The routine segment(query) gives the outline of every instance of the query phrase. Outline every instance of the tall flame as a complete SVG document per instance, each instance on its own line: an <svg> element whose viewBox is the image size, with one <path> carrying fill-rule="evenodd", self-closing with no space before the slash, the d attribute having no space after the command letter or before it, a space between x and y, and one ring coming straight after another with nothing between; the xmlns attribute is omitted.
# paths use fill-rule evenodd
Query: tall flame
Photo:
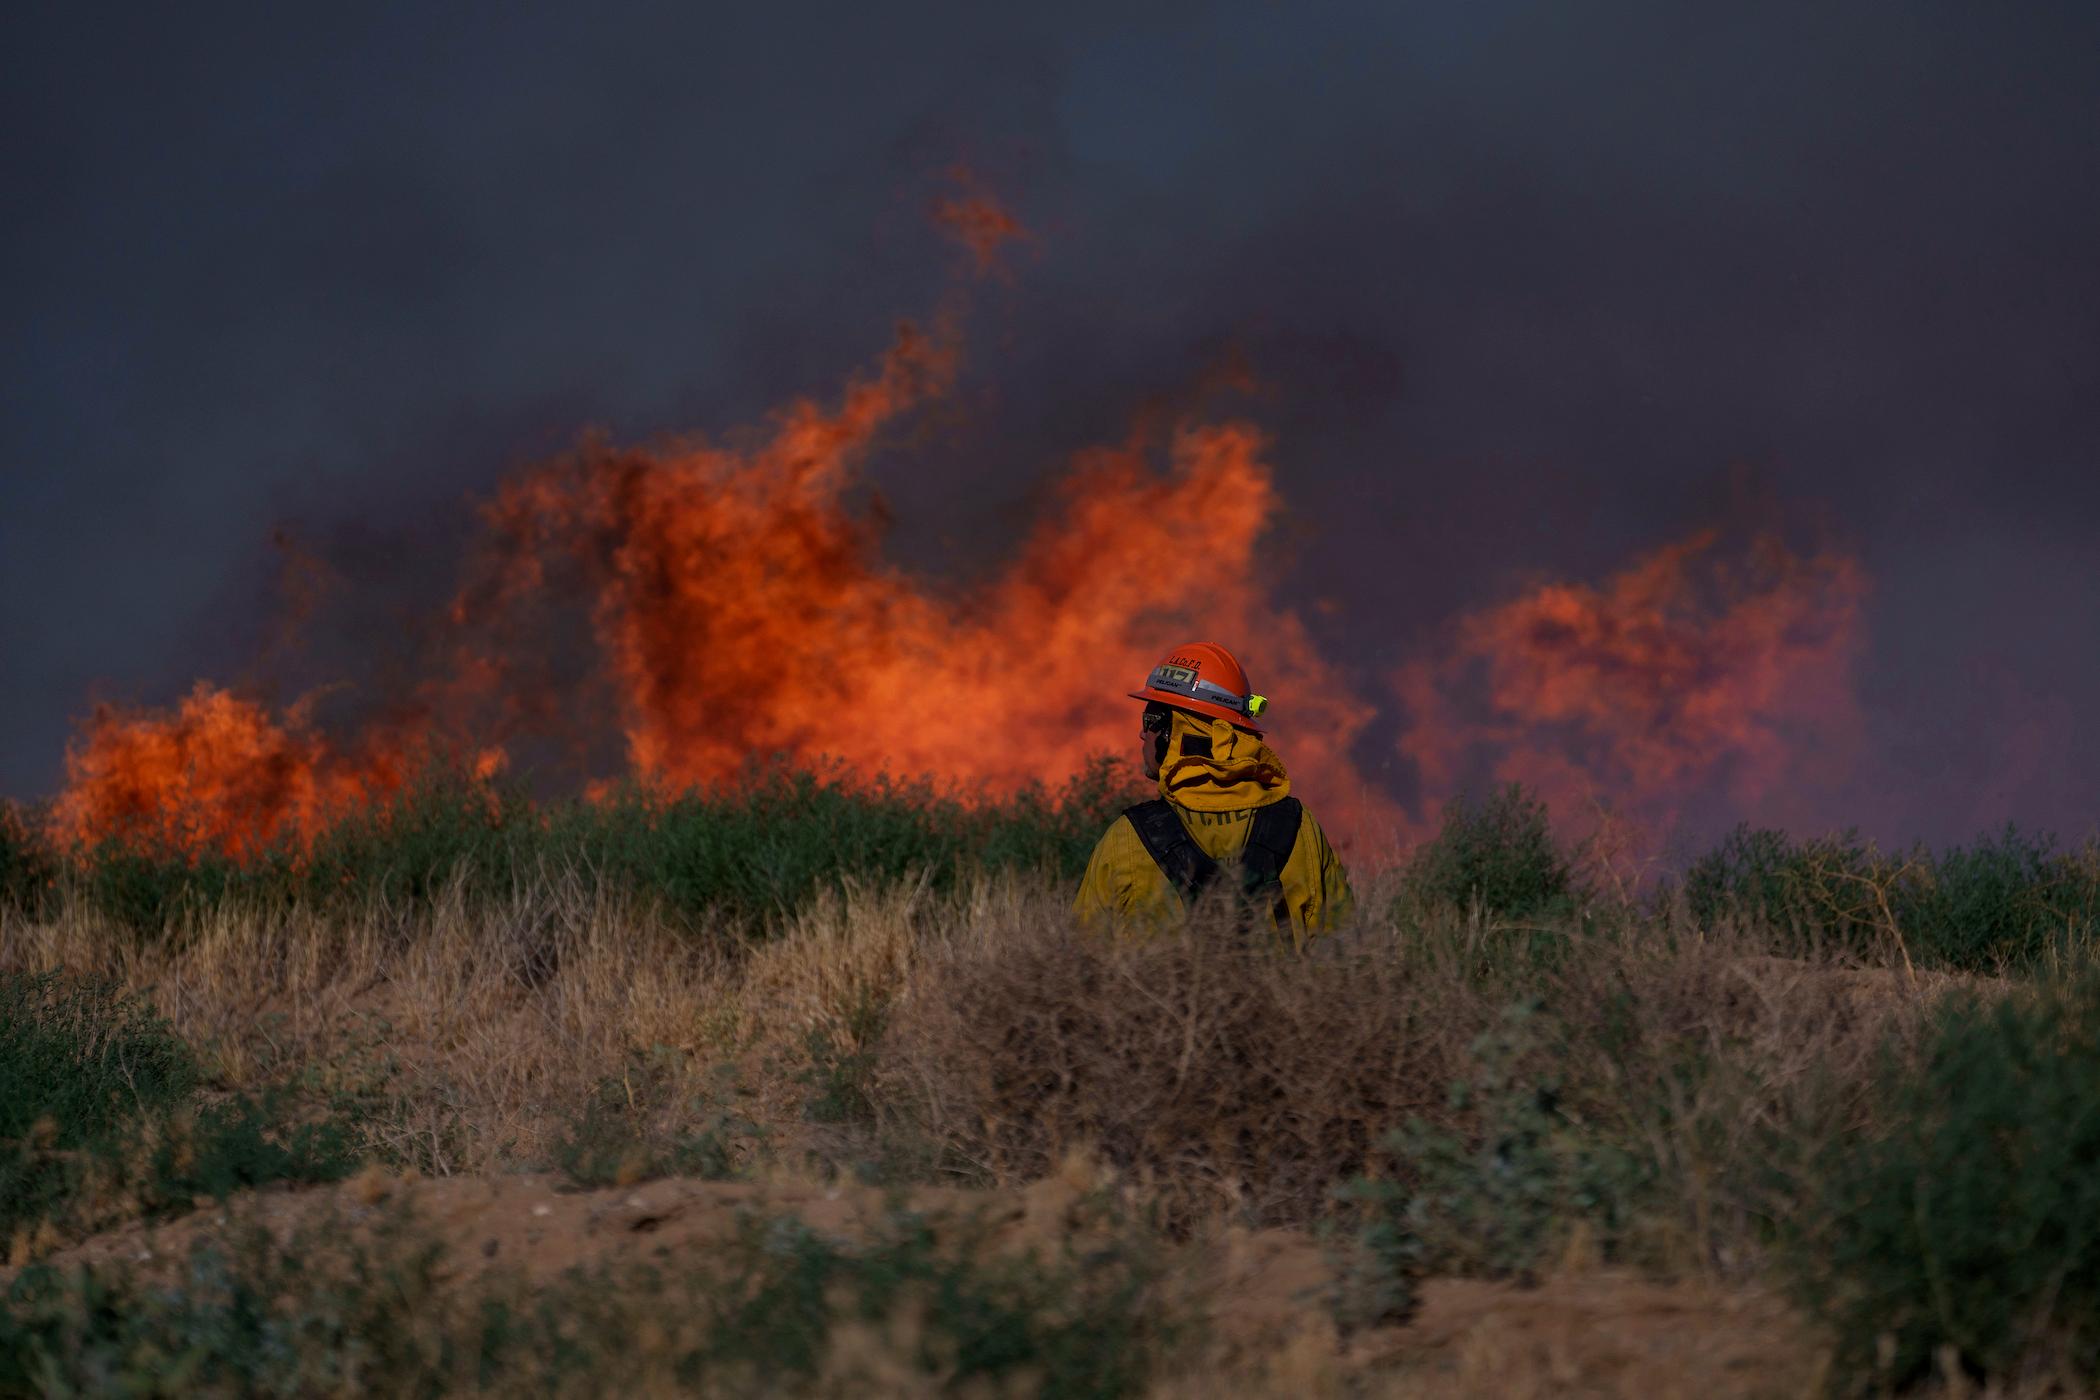
<svg viewBox="0 0 2100 1400"><path fill-rule="evenodd" d="M1265 599L1256 550L1276 504L1261 434L1247 424L1183 425L1160 444L1143 438L1084 457L1008 567L967 595L949 596L881 561L874 527L842 499L856 461L891 417L940 382L950 358L907 331L876 374L852 386L835 412L799 403L778 416L772 433L747 451L694 442L663 452L593 450L515 482L490 509L494 566L461 603L462 616L533 606L550 578L589 578L599 643L618 696L631 771L670 788L714 785L759 755L843 762L852 772L926 776L967 796L1065 778L1093 755L1134 746L1134 714L1118 702L1177 637L1202 633L1248 639L1249 663L1278 677L1277 695L1313 764L1346 764L1346 745L1371 717L1316 653L1296 617Z"/></svg>
<svg viewBox="0 0 2100 1400"><path fill-rule="evenodd" d="M244 856L280 840L302 841L348 807L398 788L438 732L456 740L473 712L491 729L587 723L579 697L542 694L552 682L530 644L536 619L584 594L598 648L593 683L611 697L629 773L668 791L733 783L757 757L842 766L848 773L926 778L966 799L1063 781L1100 753L1135 749L1135 707L1122 699L1173 641L1196 634L1233 638L1273 697L1290 752L1347 832L1369 799L1347 752L1374 713L1317 652L1297 616L1267 599L1258 549L1277 504L1262 434L1248 423L1189 424L1084 455L1008 567L968 594L950 594L884 562L872 514L848 506L856 466L896 417L946 387L956 364L951 338L904 329L874 371L851 381L834 407L798 400L745 448L690 440L657 451L593 445L509 482L484 511L487 532L449 617L457 636L447 673L422 687L420 722L338 748L312 730L303 706L277 719L258 704L205 685L167 714L98 709L72 749L57 822L73 838L145 835Z"/></svg>
<svg viewBox="0 0 2100 1400"><path fill-rule="evenodd" d="M1344 839L1423 835L1435 802L1480 777L1524 781L1562 805L1607 796L1662 821L1714 781L1744 800L1768 794L1817 743L1836 743L1853 717L1848 665L1858 640L1864 583L1857 563L1835 555L1795 556L1770 540L1734 559L1705 534L1661 550L1598 586L1557 582L1457 620L1441 650L1398 669L1399 751L1420 773L1423 805L1409 812L1355 766L1379 712L1267 588L1261 541L1279 506L1263 434L1249 423L1187 421L1083 454L1008 563L970 589L942 588L882 557L879 511L852 504L859 466L905 416L952 386L960 357L956 329L945 319L929 332L903 327L891 348L829 403L795 400L750 434L637 449L590 442L565 459L523 471L495 493L442 626L441 663L384 720L338 741L319 731L304 703L279 714L205 683L167 712L97 709L81 726L52 822L66 838L143 837L245 857L276 843L302 843L350 808L399 789L428 754L553 739L664 790L725 787L768 758L929 780L962 798L996 797L1026 783L1058 784L1099 754L1134 751L1135 708L1121 698L1173 642L1205 636L1232 644L1272 703L1273 738L1323 822ZM937 214L983 265L1023 229L968 182ZM502 749L482 748L483 772L502 761ZM582 636L580 660L556 639Z"/></svg>

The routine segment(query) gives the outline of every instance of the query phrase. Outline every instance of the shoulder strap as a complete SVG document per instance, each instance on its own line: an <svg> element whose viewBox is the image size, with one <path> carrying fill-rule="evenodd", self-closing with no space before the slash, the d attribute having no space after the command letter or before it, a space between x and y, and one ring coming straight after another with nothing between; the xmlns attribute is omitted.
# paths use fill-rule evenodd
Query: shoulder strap
<svg viewBox="0 0 2100 1400"><path fill-rule="evenodd" d="M1261 870L1266 878L1278 876L1295 847L1303 817L1303 805L1297 797L1285 797L1277 802L1256 810L1251 822L1242 861L1244 867Z"/></svg>
<svg viewBox="0 0 2100 1400"><path fill-rule="evenodd" d="M1181 894L1185 901L1192 902L1216 878L1218 864L1196 844L1170 803L1163 799L1154 799L1130 807L1125 812L1140 840L1168 880Z"/></svg>
<svg viewBox="0 0 2100 1400"><path fill-rule="evenodd" d="M1280 876L1294 849L1302 823L1303 805L1297 797L1286 797L1254 812L1241 859L1243 889L1254 906L1270 908L1280 928L1288 924L1288 910Z"/></svg>

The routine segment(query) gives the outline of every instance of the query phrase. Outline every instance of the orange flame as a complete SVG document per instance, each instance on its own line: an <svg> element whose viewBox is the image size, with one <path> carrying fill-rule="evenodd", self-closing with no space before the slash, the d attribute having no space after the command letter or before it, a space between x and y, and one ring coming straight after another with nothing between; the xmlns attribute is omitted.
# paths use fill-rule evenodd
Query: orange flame
<svg viewBox="0 0 2100 1400"><path fill-rule="evenodd" d="M852 380L834 408L800 400L775 415L768 432L743 448L689 440L655 451L592 446L508 483L484 512L489 534L449 617L460 632L448 675L423 687L420 729L399 721L384 745L367 736L349 751L393 754L386 762L348 757L311 732L299 708L276 722L259 706L205 686L168 715L97 710L71 754L58 824L75 838L147 834L244 856L280 840L302 841L347 807L398 788L430 733L464 731L463 714L492 704L497 729L563 713L529 651L536 610L585 594L630 773L669 790L722 787L760 757L841 766L850 774L924 777L963 797L995 797L1030 782L1058 784L1099 753L1134 750L1136 707L1122 699L1174 639L1195 634L1242 639L1245 661L1268 680L1283 743L1343 835L1376 800L1349 768L1348 747L1373 716L1316 651L1297 617L1266 599L1258 543L1277 505L1260 432L1246 424L1187 425L1086 455L1009 567L968 596L951 596L883 562L874 520L846 504L856 465L898 416L951 382L956 360L951 336L904 330L873 373Z"/></svg>
<svg viewBox="0 0 2100 1400"><path fill-rule="evenodd" d="M1737 808L1753 808L1850 750L1860 722L1850 676L1863 633L1864 573L1856 560L1831 553L1798 556L1774 538L1759 539L1738 558L1716 557L1717 534L1708 531L1658 550L1596 587L1554 583L1460 619L1441 654L1405 665L1394 675L1395 691L1412 717L1398 743L1419 770L1425 800L1442 801L1470 781L1523 782L1564 814L1605 802L1664 829L1674 823L1688 797L1719 783Z"/></svg>
<svg viewBox="0 0 2100 1400"><path fill-rule="evenodd" d="M958 338L945 321L928 334L905 326L872 371L850 379L835 403L796 400L751 435L641 449L595 444L510 480L482 512L485 531L447 614L444 663L389 720L338 744L316 733L302 704L275 718L263 706L205 684L167 713L95 710L72 747L53 825L72 840L138 836L245 858L274 844L302 844L348 809L398 790L428 753L549 736L583 752L612 737L627 773L665 790L720 789L765 759L840 766L850 775L924 778L964 798L994 798L1027 783L1059 784L1101 752L1134 754L1136 707L1122 699L1171 643L1199 635L1232 643L1272 703L1273 739L1321 820L1342 840L1424 834L1431 809L1404 812L1351 758L1378 713L1269 593L1261 543L1278 507L1263 434L1247 423L1186 421L1083 455L1008 565L966 592L936 586L883 560L877 511L851 505L857 468L906 414L953 384ZM1410 717L1397 736L1430 804L1477 778L1524 781L1564 810L1604 796L1662 821L1715 781L1745 801L1773 795L1809 756L1839 750L1855 717L1849 679L1865 587L1858 564L1829 554L1802 558L1769 541L1726 561L1706 534L1660 551L1597 587L1557 583L1459 620L1442 652L1400 668L1393 682ZM998 205L968 186L940 215L984 264L1022 230ZM551 664L549 617L580 610L589 652L580 666ZM484 747L478 771L492 772L504 753Z"/></svg>
<svg viewBox="0 0 2100 1400"><path fill-rule="evenodd" d="M1296 617L1265 602L1256 548L1276 504L1259 432L1246 425L1185 426L1170 437L1163 471L1143 439L1084 459L1008 569L967 597L948 597L880 561L874 527L842 501L853 465L892 416L940 381L950 361L907 332L877 375L852 386L834 414L800 403L777 418L773 434L746 452L693 442L659 453L601 450L532 474L505 492L489 515L500 545L495 573L462 603L463 616L477 613L476 597L526 605L570 556L592 581L599 643L616 683L632 772L673 789L717 785L759 755L842 762L853 773L928 776L958 794L996 794L1031 781L1059 782L1097 753L1133 748L1135 715L1115 698L1135 685L1175 636L1200 633L1250 638L1249 662L1278 676L1277 705L1314 765L1346 763L1346 745L1371 717L1315 653Z"/></svg>
<svg viewBox="0 0 2100 1400"><path fill-rule="evenodd" d="M111 838L139 841L193 855L209 850L244 859L282 841L303 842L356 806L399 788L407 771L400 759L379 755L352 761L308 728L303 706L295 706L279 721L262 707L202 682L169 713L131 712L103 705L94 711L66 756L67 784L53 811L53 828L65 839L82 842Z"/></svg>

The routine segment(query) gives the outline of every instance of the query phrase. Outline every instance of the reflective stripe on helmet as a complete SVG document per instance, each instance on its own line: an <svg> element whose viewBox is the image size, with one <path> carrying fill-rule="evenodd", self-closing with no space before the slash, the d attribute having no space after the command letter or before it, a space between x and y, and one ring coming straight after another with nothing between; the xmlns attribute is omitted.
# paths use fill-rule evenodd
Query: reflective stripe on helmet
<svg viewBox="0 0 2100 1400"><path fill-rule="evenodd" d="M1237 713L1249 713L1248 698L1199 677L1193 669L1169 664L1156 667L1147 684L1155 690L1184 695L1229 709Z"/></svg>

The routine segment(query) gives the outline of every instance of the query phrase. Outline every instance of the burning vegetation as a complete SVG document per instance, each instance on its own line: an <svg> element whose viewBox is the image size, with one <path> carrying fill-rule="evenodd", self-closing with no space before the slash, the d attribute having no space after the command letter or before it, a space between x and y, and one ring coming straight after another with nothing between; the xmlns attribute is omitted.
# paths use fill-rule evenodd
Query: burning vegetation
<svg viewBox="0 0 2100 1400"><path fill-rule="evenodd" d="M964 591L938 585L883 558L878 515L852 495L861 464L915 411L951 389L963 349L952 316L901 328L888 351L829 400L795 399L749 433L641 447L589 442L563 459L521 471L482 506L480 525L413 692L349 733L319 726L304 701L282 711L205 682L169 710L96 709L73 743L50 825L68 843L130 838L240 858L274 846L299 847L348 810L394 793L438 758L487 776L521 745L618 757L586 780L625 778L664 793L719 791L745 781L757 762L822 768L856 782L904 776L961 801L1001 799L1030 781L1055 787L1132 744L1131 716L1115 702L1169 635L1233 637L1277 703L1278 739L1323 820L1359 857L1425 838L1443 801L1470 787L1521 779L1569 810L1595 803L1665 828L1688 798L1718 788L1742 805L1763 801L1808 759L1833 751L1855 725L1849 663L1860 641L1865 580L1858 562L1836 554L1798 555L1770 538L1732 556L1710 531L1661 549L1599 585L1552 581L1458 619L1432 647L1391 674L1387 693L1319 648L1300 615L1273 593L1260 549L1280 506L1266 436L1253 422L1189 419L1083 454L1009 562ZM982 271L1026 231L1010 212L966 179L934 212ZM582 663L553 665L545 640L567 628L590 638ZM971 716L998 716L995 742Z"/></svg>
<svg viewBox="0 0 2100 1400"><path fill-rule="evenodd" d="M188 851L211 850L241 859L286 840L303 843L346 812L402 785L407 771L397 756L346 757L310 728L302 705L281 716L205 682L190 694L168 711L132 711L104 705L91 713L67 759L68 785L53 807L53 828L69 842L85 844L113 838Z"/></svg>

